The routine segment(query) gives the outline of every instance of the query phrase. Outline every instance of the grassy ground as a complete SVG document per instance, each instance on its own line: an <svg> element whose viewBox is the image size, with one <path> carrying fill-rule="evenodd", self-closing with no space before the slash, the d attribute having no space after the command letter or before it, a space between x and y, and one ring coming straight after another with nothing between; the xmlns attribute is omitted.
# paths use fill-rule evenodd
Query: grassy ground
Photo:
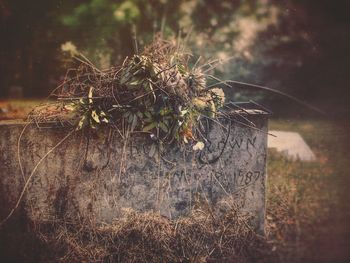
<svg viewBox="0 0 350 263"><path fill-rule="evenodd" d="M344 123L324 121L272 120L270 124L270 129L300 132L317 156L317 162L307 163L289 161L272 150L268 159L268 189L267 206L268 236L272 246L273 253L278 262L349 262L350 258L348 248L350 244L349 231L350 220L349 211L348 177L349 171L347 161L346 143L347 139L346 127Z"/></svg>
<svg viewBox="0 0 350 263"><path fill-rule="evenodd" d="M321 120L317 121L313 120L270 120L270 129L299 132L317 156L317 161L309 163L290 161L273 151L269 149L268 168L267 219L267 234L270 250L267 262L275 261L280 262L350 262L350 226L350 212L349 170L347 148L347 130L348 126L341 122ZM24 118L33 106L37 105L41 101L20 101L0 102L0 119Z"/></svg>
<svg viewBox="0 0 350 263"><path fill-rule="evenodd" d="M0 120L22 119L26 118L27 114L36 106L43 102L43 100L36 100L30 99L26 100L20 99L22 100L0 100Z"/></svg>

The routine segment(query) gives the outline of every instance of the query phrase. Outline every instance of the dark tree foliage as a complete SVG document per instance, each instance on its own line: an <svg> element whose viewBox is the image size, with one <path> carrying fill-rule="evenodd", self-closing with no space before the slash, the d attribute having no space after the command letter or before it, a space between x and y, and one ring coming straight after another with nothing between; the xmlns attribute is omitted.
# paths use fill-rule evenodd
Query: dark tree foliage
<svg viewBox="0 0 350 263"><path fill-rule="evenodd" d="M296 1L287 0L274 2L283 10L280 26L276 29L269 30L260 37L265 40L264 47L265 56L273 61L263 69L263 77L262 82L269 83L275 88L280 88L321 107L330 113L337 111L339 113L349 113L349 94L350 80L348 73L350 66L350 18L347 10L350 10L350 2L346 0L332 1L328 0L312 1ZM284 106L285 100L272 100L280 109ZM288 38L288 41L280 41L284 38ZM271 80L277 80L274 84Z"/></svg>
<svg viewBox="0 0 350 263"><path fill-rule="evenodd" d="M206 34L211 42L206 44L209 53L215 49L222 50L226 43L216 39L221 34L226 34L233 40L240 34L239 30L224 33L223 30L235 16L253 17L259 21L261 15L257 11L261 5L276 6L279 10L279 23L277 27L270 27L259 34L252 47L253 60L236 60L249 74L234 72L232 77L237 77L241 80L265 85L291 93L299 98L333 109L335 105L340 111L347 112L349 79L347 73L350 63L348 58L350 43L350 18L347 13L350 7L350 2L346 0L321 0L317 1L277 0L260 1L254 0L224 0L220 1L200 0L149 0L85 0L73 1L63 0L38 1L2 0L0 4L0 32L1 36L0 47L0 96L5 97L11 85L22 85L27 96L45 96L59 81L65 70L62 61L61 43L71 41L94 61L98 62L99 56L107 52L112 63L119 63L125 56L135 52L133 37L135 31L140 47L149 41L158 30L167 35L176 35L182 27L182 22L187 21L185 33L191 26L195 37L199 34ZM283 108L285 101L277 97L264 95L265 101L278 104ZM196 53L196 43L192 43Z"/></svg>
<svg viewBox="0 0 350 263"><path fill-rule="evenodd" d="M52 0L48 1L44 0L30 1L10 0L8 1L0 1L0 33L1 37L0 46L0 96L5 96L10 85L20 85L25 87L25 95L33 95L46 94L48 83L56 76L59 69L59 64L57 60L57 48L62 40L57 34L57 30L63 32L57 17L57 13L61 10L61 0Z"/></svg>

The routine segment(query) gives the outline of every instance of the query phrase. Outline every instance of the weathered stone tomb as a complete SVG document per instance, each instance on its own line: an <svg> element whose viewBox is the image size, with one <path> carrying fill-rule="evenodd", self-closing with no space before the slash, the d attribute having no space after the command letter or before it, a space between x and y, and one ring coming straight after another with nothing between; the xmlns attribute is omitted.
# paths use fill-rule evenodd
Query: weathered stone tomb
<svg viewBox="0 0 350 263"><path fill-rule="evenodd" d="M260 233L264 230L267 139L267 113L260 109L248 109L239 112L243 117L232 111L232 120L224 120L220 123L208 122L205 135L207 139L204 150L196 151L174 147L166 148L166 154L160 157L149 139L145 139L145 135L135 135L127 142L115 132L106 129L95 132L75 132L41 162L31 179L22 202L22 209L28 218L35 221L40 221L79 216L89 217L98 222L109 222L120 215L125 208L140 211L152 211L172 219L185 215L199 202L204 202L219 210L229 209L233 202L243 211L252 214L254 224ZM18 139L25 124L4 122L0 124L0 173L1 215L6 215L15 204L26 180L40 159L68 134L67 128L38 128L34 123L26 127L18 147ZM24 175L22 175L18 159L19 152Z"/></svg>

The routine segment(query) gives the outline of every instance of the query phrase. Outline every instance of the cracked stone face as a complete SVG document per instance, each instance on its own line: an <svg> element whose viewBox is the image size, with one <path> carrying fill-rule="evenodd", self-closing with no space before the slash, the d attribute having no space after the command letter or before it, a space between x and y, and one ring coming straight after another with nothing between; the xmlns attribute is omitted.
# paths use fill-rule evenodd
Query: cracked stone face
<svg viewBox="0 0 350 263"><path fill-rule="evenodd" d="M152 211L172 219L185 215L200 202L210 206L221 212L231 208L233 202L244 212L250 213L253 217L253 222L259 232L264 230L267 135L267 117L263 115L254 115L249 117L254 124L254 128L234 122L226 121L219 123L210 123L205 131L206 140L204 150L198 151L169 146L161 158L156 154L150 158L151 142L143 137L134 136L126 143L121 137L107 131L100 130L98 135L87 138L86 134L80 132L71 136L41 163L29 184L23 203L27 215L31 220L40 221L81 216L92 218L97 222L109 222L121 215L123 210L130 208L141 212ZM17 140L24 125L18 124L1 124L0 129L1 134L0 143L0 192L4 197L1 214L5 214L15 204L24 184L17 157ZM27 127L21 141L20 154L25 178L27 178L38 161L68 133L67 129L39 129L34 125Z"/></svg>

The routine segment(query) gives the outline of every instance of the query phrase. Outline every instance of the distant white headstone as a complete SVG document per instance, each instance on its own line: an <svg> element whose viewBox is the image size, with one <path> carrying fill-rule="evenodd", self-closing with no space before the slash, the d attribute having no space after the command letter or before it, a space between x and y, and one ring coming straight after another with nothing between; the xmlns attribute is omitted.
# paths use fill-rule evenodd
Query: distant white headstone
<svg viewBox="0 0 350 263"><path fill-rule="evenodd" d="M279 131L271 130L270 133L277 137L271 136L268 137L268 148L275 148L279 152L280 152L287 157L292 160L311 161L315 161L316 157L315 155L299 133L293 132Z"/></svg>

